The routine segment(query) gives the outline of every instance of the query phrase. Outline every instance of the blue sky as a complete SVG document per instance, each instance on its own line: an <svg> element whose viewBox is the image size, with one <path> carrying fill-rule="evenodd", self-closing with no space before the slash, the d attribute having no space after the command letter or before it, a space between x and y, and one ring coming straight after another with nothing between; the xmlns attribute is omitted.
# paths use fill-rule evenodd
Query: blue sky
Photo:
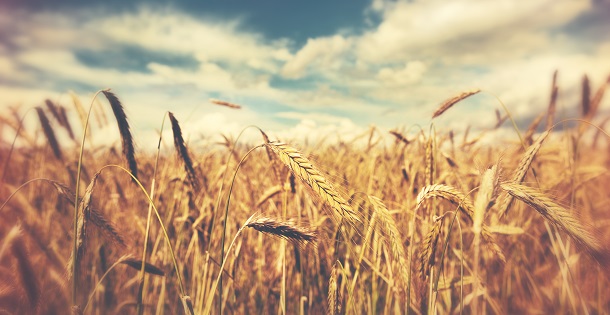
<svg viewBox="0 0 610 315"><path fill-rule="evenodd" d="M372 125L385 129L429 124L431 114L439 103L456 93L474 88L485 90L436 121L439 128L462 130L468 125L483 127L494 125L496 103L492 95L498 95L518 118L526 123L547 107L552 72L559 69L560 113L568 113L577 104L580 81L586 72L595 90L610 73L610 0L576 0L484 1L480 0L346 1L86 1L4 0L0 6L0 107L19 106L23 108L39 105L48 98L69 106L68 90L74 90L86 104L96 90L111 87L124 102L140 143L154 143L155 133L166 110L174 112L192 139L211 137L221 132L235 134L248 125L255 124L281 138L303 141L304 134L313 139L338 132L344 139L360 134ZM244 105L240 112L209 104L208 98L221 99ZM609 110L607 99L601 109Z"/></svg>

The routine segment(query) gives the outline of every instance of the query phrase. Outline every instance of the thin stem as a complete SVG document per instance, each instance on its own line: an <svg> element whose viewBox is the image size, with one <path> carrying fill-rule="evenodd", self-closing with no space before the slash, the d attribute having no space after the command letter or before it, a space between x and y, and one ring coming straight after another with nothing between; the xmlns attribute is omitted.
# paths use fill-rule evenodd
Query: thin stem
<svg viewBox="0 0 610 315"><path fill-rule="evenodd" d="M153 203L152 200L154 198L156 179L160 154L160 148L162 140L162 135L164 127L165 119L167 116L167 111L163 118L159 138L155 163L151 184L150 193L151 200L149 203L147 218L146 228L144 242L144 246L142 256L142 263L140 271L140 286L138 294L137 309L138 314L143 314L143 293L145 290L146 285L145 280L145 266L147 259L148 242L150 231L151 219Z"/></svg>
<svg viewBox="0 0 610 315"><path fill-rule="evenodd" d="M77 243L78 215L78 211L80 187L80 182L82 163L84 151L86 135L87 133L90 117L94 104L98 94L102 92L102 90L98 90L94 95L91 101L88 112L87 117L84 128L79 154L76 182L75 185L74 213L73 224L73 243L72 268L72 305L76 307L76 299L78 283L77 276L77 266L76 259Z"/></svg>
<svg viewBox="0 0 610 315"><path fill-rule="evenodd" d="M265 145L258 145L248 151L240 161L235 170L228 193L227 202L226 202L222 236L221 243L221 258L223 259L221 262L221 266L224 265L224 249L226 234L227 222L228 218L229 206L234 185L237 174L240 168L243 164L250 153L259 148ZM220 301L219 305L219 314L222 314L222 267L221 267L219 288ZM214 290L210 292L213 295Z"/></svg>
<svg viewBox="0 0 610 315"><path fill-rule="evenodd" d="M235 242L241 233L246 227L250 223L251 219L258 213L255 213L247 219L237 232L229 246L226 254L223 258L220 268L220 272L219 272L216 280L213 284L209 295L207 300L205 309L203 314L208 314L210 313L213 300L213 294L215 291L217 286L221 280L223 271L230 252ZM220 303L222 306L222 299Z"/></svg>

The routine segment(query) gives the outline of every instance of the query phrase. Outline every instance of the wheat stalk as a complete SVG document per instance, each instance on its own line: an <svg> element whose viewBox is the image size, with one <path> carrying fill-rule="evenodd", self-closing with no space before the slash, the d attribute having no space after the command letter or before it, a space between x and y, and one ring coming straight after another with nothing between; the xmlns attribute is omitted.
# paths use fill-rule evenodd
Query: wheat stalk
<svg viewBox="0 0 610 315"><path fill-rule="evenodd" d="M348 223L353 224L362 222L358 215L342 196L337 191L333 186L312 163L297 150L289 145L279 142L271 142L266 144L292 172L308 185L324 200L335 210L334 217L337 222L341 222L341 218L347 219Z"/></svg>

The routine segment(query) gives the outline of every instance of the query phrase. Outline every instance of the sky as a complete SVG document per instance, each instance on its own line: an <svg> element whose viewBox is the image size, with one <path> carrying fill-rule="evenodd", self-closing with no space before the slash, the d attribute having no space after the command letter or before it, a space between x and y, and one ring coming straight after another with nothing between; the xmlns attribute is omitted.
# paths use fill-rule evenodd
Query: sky
<svg viewBox="0 0 610 315"><path fill-rule="evenodd" d="M442 101L461 92L478 88L484 91L465 101L434 121L437 128L463 130L468 126L483 128L495 125L495 109L500 107L496 95L524 126L547 108L553 71L558 70L559 115L568 116L578 105L582 79L585 74L590 78L593 92L605 82L610 70L610 0L566 0L492 1L474 0L348 1L194 0L152 1L0 0L0 109L6 113L10 107L26 108L43 105L47 98L71 108L68 91L74 91L86 105L97 90L109 88L122 100L140 146L154 147L164 113L169 110L175 114L189 140L209 139L220 134L235 135L249 125L256 125L276 137L297 142L313 141L328 137L346 139L362 133L372 126L385 130L430 125L431 115ZM220 107L210 103L210 97L243 105L241 111ZM99 138L114 141L104 132L98 132ZM608 111L610 103L606 98L601 109Z"/></svg>

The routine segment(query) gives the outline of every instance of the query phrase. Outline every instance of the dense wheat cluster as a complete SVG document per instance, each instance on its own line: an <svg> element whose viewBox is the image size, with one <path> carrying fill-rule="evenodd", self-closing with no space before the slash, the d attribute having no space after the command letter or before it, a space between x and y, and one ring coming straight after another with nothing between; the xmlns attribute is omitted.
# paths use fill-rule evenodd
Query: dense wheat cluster
<svg viewBox="0 0 610 315"><path fill-rule="evenodd" d="M608 244L610 240L610 173L609 136L603 129L604 115L599 108L606 86L591 90L586 79L579 120L555 124L557 88L553 87L549 108L523 134L490 142L480 141L489 130L460 134L460 130L445 131L433 122L429 129L397 129L388 133L374 128L351 141L305 147L288 139L272 139L262 130L245 131L262 134L257 145L225 137L226 142L205 147L189 146L182 133L178 116L167 114L173 139L159 139L160 152L153 154L138 153L120 97L107 90L97 94L91 109L83 107L76 96L66 105L42 100L36 110L38 129L24 129L20 118L35 115L24 110L3 114L0 130L18 137L20 145L5 141L0 144L1 173L0 200L0 314L405 314L454 313L511 314L604 314L610 311L610 286ZM119 130L121 147L99 147L89 142L90 136L108 124ZM450 117L452 111L459 111L460 101L481 91L475 90L450 98L439 106L434 116ZM489 125L509 126L506 112ZM213 99L212 103L240 110L241 106ZM547 127L538 126L545 117Z"/></svg>

